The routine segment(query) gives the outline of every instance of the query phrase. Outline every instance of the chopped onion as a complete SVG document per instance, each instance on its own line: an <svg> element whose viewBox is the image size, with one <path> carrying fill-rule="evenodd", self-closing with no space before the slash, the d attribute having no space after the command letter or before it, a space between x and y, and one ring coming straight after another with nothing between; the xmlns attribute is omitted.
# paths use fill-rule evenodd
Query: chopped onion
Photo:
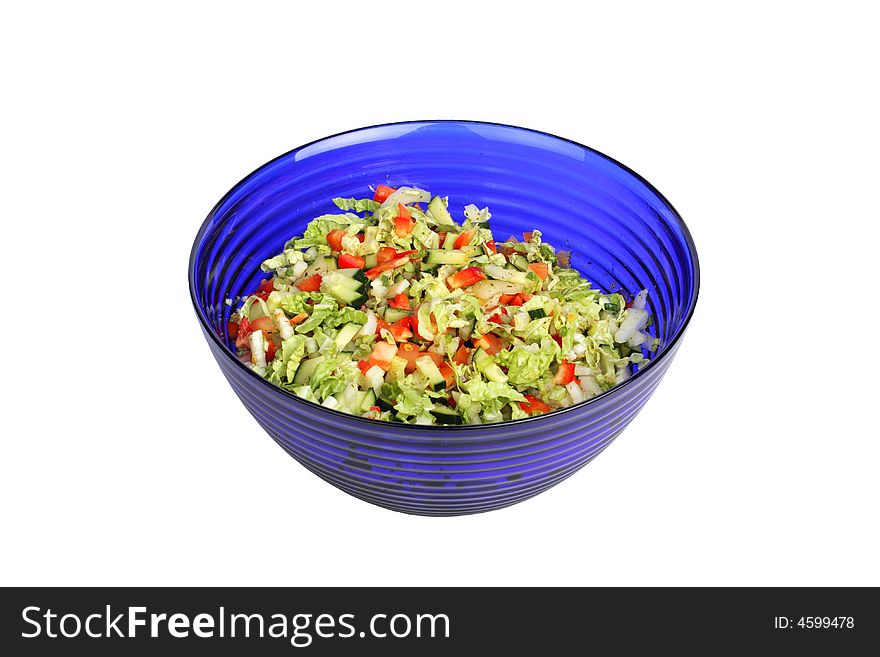
<svg viewBox="0 0 880 657"><path fill-rule="evenodd" d="M571 381L565 386L574 404L580 403L585 399L583 391L577 381Z"/></svg>
<svg viewBox="0 0 880 657"><path fill-rule="evenodd" d="M630 308L627 313L618 330L614 335L614 340L619 343L628 341L632 336L643 328L647 322L649 316L648 312L642 309Z"/></svg>
<svg viewBox="0 0 880 657"><path fill-rule="evenodd" d="M338 400L334 396L330 396L320 405L332 409L338 408L339 404Z"/></svg>
<svg viewBox="0 0 880 657"><path fill-rule="evenodd" d="M647 297L648 293L646 289L642 289L633 299L632 308L640 310L644 310L646 306Z"/></svg>
<svg viewBox="0 0 880 657"><path fill-rule="evenodd" d="M365 372L364 377L368 386L374 390L377 396L384 381L384 371L378 366L374 365Z"/></svg>
<svg viewBox="0 0 880 657"><path fill-rule="evenodd" d="M586 398L590 398L596 396L602 393L603 391L593 375L589 375L587 376L580 376L579 380L582 388L586 394Z"/></svg>
<svg viewBox="0 0 880 657"><path fill-rule="evenodd" d="M367 320L362 329L358 332L357 336L367 336L372 335L376 332L377 326L377 319L375 314L371 309L366 311L367 316Z"/></svg>
<svg viewBox="0 0 880 657"><path fill-rule="evenodd" d="M309 265L304 261L298 261L293 265L292 270L292 279L297 279L305 272Z"/></svg>
<svg viewBox="0 0 880 657"><path fill-rule="evenodd" d="M273 312L279 331L280 336L283 341L294 335L294 331L290 323L283 310L276 308Z"/></svg>
<svg viewBox="0 0 880 657"><path fill-rule="evenodd" d="M404 278L397 283L396 283L387 289L387 297L394 297L408 289L410 285L410 281Z"/></svg>
<svg viewBox="0 0 880 657"><path fill-rule="evenodd" d="M428 203L431 199L431 194L424 190L404 186L399 188L392 193L388 197L379 207L396 206L399 202L405 205L417 203Z"/></svg>

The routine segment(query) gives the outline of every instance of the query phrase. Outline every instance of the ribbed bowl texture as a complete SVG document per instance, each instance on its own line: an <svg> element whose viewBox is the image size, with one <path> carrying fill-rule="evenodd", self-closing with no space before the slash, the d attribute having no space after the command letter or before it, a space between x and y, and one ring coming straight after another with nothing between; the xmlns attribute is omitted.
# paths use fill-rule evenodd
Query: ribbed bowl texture
<svg viewBox="0 0 880 657"><path fill-rule="evenodd" d="M223 373L249 412L279 445L308 470L355 497L389 509L412 514L444 516L488 512L531 498L569 477L598 455L634 418L658 385L679 347L698 297L699 269L695 246L679 214L649 183L619 163L585 146L548 134L511 126L463 121L422 121L369 127L329 137L295 149L259 168L235 186L211 211L195 238L189 265L190 292L204 335ZM455 427L428 427L368 420L321 407L268 383L236 359L224 327L233 309L224 300L251 293L264 276L259 263L280 251L285 241L318 215L338 211L331 198L370 196L369 185L417 186L448 197L451 212L460 221L465 203L491 208L493 233L498 240L536 228L553 247L572 250L572 265L604 291L621 291L627 298L646 287L654 322L649 331L662 342L650 361L620 386L579 405L513 422ZM662 427L667 436L674 436L675 427Z"/></svg>

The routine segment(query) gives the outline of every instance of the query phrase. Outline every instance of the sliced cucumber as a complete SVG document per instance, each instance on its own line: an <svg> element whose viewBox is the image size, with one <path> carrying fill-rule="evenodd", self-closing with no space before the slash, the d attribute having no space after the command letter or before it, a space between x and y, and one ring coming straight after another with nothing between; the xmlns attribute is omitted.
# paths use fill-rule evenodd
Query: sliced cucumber
<svg viewBox="0 0 880 657"><path fill-rule="evenodd" d="M335 339L337 349L341 351L354 337L363 327L362 325L354 323L347 323L339 331Z"/></svg>
<svg viewBox="0 0 880 657"><path fill-rule="evenodd" d="M366 297L360 292L362 291L352 289L343 285L334 285L328 288L327 292L333 296L341 302L356 308L361 306L366 301Z"/></svg>
<svg viewBox="0 0 880 657"><path fill-rule="evenodd" d="M438 424L453 425L459 425L463 423L463 417L451 408L441 404L436 404L430 414L434 417Z"/></svg>
<svg viewBox="0 0 880 657"><path fill-rule="evenodd" d="M433 359L427 355L416 359L416 366L419 370L429 381L435 391L444 390L446 387L446 381Z"/></svg>
<svg viewBox="0 0 880 657"><path fill-rule="evenodd" d="M365 264L365 269L369 269L374 267L378 265L377 254L369 254L364 256Z"/></svg>
<svg viewBox="0 0 880 657"><path fill-rule="evenodd" d="M457 233L449 231L446 236L443 245L442 244L443 249L448 251L454 249L454 245L457 238Z"/></svg>
<svg viewBox="0 0 880 657"><path fill-rule="evenodd" d="M359 405L358 407L362 413L369 411L371 407L376 406L376 396L373 390L369 390L364 393L362 398L359 399Z"/></svg>
<svg viewBox="0 0 880 657"><path fill-rule="evenodd" d="M384 321L389 324L394 323L410 315L410 311L398 308L394 308L388 307L385 311L384 317Z"/></svg>
<svg viewBox="0 0 880 657"><path fill-rule="evenodd" d="M317 356L317 357L306 360L301 363L294 376L293 383L300 385L308 385L310 382L315 370L321 362L322 362L326 359L322 356Z"/></svg>
<svg viewBox="0 0 880 657"><path fill-rule="evenodd" d="M358 268L347 268L336 270L335 275L342 275L348 278L361 283L362 284L367 284L368 280L362 269Z"/></svg>
<svg viewBox="0 0 880 657"><path fill-rule="evenodd" d="M517 254L513 254L510 258L509 262L513 265L518 269L524 272L528 269L529 262L524 256Z"/></svg>
<svg viewBox="0 0 880 657"><path fill-rule="evenodd" d="M342 286L354 290L361 290L365 286L363 282L351 276L346 275L341 272L348 270L338 270L338 271L327 274L322 281L327 288L338 286Z"/></svg>
<svg viewBox="0 0 880 657"><path fill-rule="evenodd" d="M483 373L489 380L501 383L507 382L508 378L506 374L500 368L497 364L493 362L483 369Z"/></svg>
<svg viewBox="0 0 880 657"><path fill-rule="evenodd" d="M375 404L383 411L389 411L393 412L395 410L394 406L396 401L388 398L378 397Z"/></svg>
<svg viewBox="0 0 880 657"><path fill-rule="evenodd" d="M543 318L547 316L543 308L537 308L528 310L528 314L531 319L534 320Z"/></svg>
<svg viewBox="0 0 880 657"><path fill-rule="evenodd" d="M467 261L468 254L460 250L429 250L426 260L427 264L438 265L446 264L457 265L464 265Z"/></svg>
<svg viewBox="0 0 880 657"><path fill-rule="evenodd" d="M428 205L428 212L438 225L455 225L453 220L442 198L435 195L430 201Z"/></svg>
<svg viewBox="0 0 880 657"><path fill-rule="evenodd" d="M479 348L473 353L473 362L477 369L482 372L496 361L496 360L483 349Z"/></svg>

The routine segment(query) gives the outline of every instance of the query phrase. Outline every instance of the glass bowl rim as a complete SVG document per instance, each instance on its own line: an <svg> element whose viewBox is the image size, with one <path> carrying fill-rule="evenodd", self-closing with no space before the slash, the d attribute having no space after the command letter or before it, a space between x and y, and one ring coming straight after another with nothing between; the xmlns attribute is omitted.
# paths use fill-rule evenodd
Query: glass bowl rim
<svg viewBox="0 0 880 657"><path fill-rule="evenodd" d="M617 394L653 368L670 353L685 332L693 316L700 290L700 267L697 251L689 229L680 214L664 195L642 176L621 162L593 148L555 134L524 127L501 123L462 119L425 119L384 123L356 128L325 136L294 148L262 164L231 187L210 211L197 232L190 254L188 265L188 280L191 301L203 329L231 361L249 376L274 392L301 404L328 414L328 419L337 418L341 421L352 421L374 429L379 425L402 426L412 430L436 433L468 432L505 427L519 427L551 418L557 418L576 409L581 409ZM693 266L693 290L684 320L657 357L623 382L592 398L564 408L555 409L548 413L495 423L451 425L422 425L371 419L328 408L318 403L306 400L260 376L238 359L212 328L198 302L195 284L195 264L199 246L212 220L226 200L243 185L273 163L319 143L342 136L374 129L421 124L457 124L486 126L526 132L568 143L590 152L604 159L639 181L655 194L671 213L684 237Z"/></svg>

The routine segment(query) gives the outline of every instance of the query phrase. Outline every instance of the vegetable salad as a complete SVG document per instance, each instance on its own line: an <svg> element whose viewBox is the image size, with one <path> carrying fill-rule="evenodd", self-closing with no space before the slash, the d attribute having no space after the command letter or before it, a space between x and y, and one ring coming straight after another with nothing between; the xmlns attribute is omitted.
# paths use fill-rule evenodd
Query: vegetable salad
<svg viewBox="0 0 880 657"><path fill-rule="evenodd" d="M288 240L282 252L261 264L269 275L233 314L227 328L241 360L272 383L326 407L378 420L447 425L488 423L523 418L582 402L624 381L658 344L646 331L652 321L646 309L646 290L628 300L620 294L600 292L569 265L569 254L546 244L537 229L498 243L492 234L489 209L466 205L461 223L455 222L445 199L418 188L377 186L372 199L334 198L341 212L312 219L302 235Z"/></svg>

